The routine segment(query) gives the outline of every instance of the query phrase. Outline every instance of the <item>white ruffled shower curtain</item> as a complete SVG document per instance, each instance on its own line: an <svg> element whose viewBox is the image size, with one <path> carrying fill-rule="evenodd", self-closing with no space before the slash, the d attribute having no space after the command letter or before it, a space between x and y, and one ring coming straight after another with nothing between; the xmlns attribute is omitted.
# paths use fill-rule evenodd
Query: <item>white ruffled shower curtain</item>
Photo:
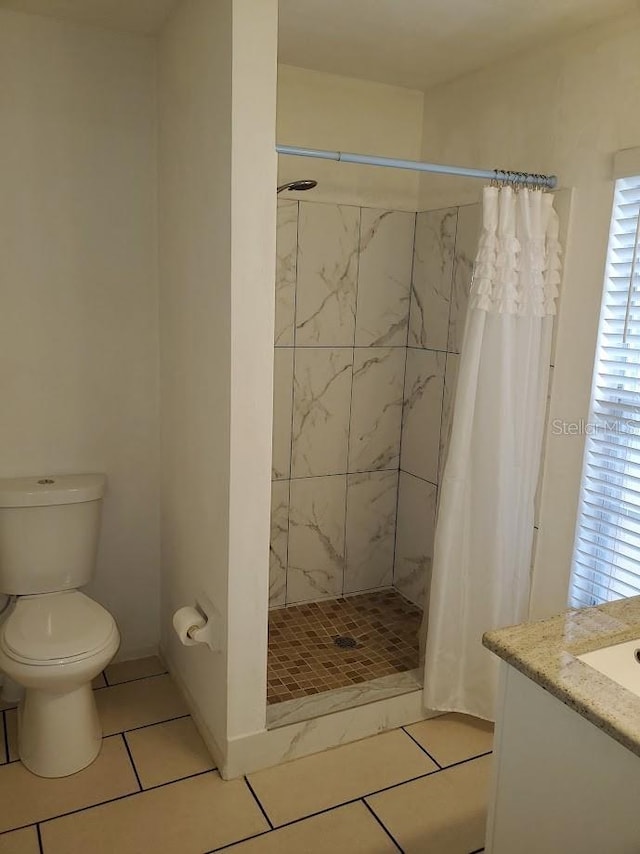
<svg viewBox="0 0 640 854"><path fill-rule="evenodd" d="M560 246L558 240L558 218L553 208L553 195L537 190L486 187L483 198L483 229L475 264L462 349L449 450L440 489L425 653L425 707L435 710L462 712L494 720L498 667L496 658L481 646L482 633L490 629L522 621L528 617L535 495L539 473L548 385L553 316L560 278Z"/></svg>

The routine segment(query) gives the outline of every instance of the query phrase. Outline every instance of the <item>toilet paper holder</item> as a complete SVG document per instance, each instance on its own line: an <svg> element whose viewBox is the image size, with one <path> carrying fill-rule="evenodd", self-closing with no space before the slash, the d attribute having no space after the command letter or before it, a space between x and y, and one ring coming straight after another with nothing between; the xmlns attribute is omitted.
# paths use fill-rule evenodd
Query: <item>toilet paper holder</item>
<svg viewBox="0 0 640 854"><path fill-rule="evenodd" d="M195 607L191 606L183 606L176 611L173 616L173 623L174 629L182 644L186 646L192 646L198 644L206 644L212 651L217 652L221 650L220 635L220 621L219 616L215 608L208 598L202 596L197 602Z"/></svg>
<svg viewBox="0 0 640 854"><path fill-rule="evenodd" d="M195 624L189 627L187 633L189 638L193 640L196 643L205 643L211 647L212 645L210 637L211 632L211 628L208 620L205 619L204 625L199 625Z"/></svg>

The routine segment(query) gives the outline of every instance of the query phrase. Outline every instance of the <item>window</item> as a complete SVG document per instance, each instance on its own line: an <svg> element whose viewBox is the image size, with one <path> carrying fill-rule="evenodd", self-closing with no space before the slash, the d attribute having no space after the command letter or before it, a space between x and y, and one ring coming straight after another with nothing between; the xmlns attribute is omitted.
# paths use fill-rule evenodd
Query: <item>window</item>
<svg viewBox="0 0 640 854"><path fill-rule="evenodd" d="M589 418L586 428L587 433L570 594L571 606L580 607L640 594L640 227L640 177L617 180L615 191Z"/></svg>

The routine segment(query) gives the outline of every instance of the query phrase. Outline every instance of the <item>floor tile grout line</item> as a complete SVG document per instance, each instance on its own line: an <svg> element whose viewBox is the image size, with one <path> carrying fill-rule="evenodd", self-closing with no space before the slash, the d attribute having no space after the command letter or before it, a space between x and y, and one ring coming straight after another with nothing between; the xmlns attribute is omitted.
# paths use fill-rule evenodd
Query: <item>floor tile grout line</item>
<svg viewBox="0 0 640 854"><path fill-rule="evenodd" d="M366 801L363 797L362 802L365 807L378 824L395 845L400 853L404 854L404 851L393 835L373 809Z"/></svg>
<svg viewBox="0 0 640 854"><path fill-rule="evenodd" d="M357 803L374 794L378 794L378 791L360 796L352 798L348 800L300 817L275 826L274 831L300 823L308 819L313 818L338 809L342 807L349 806ZM416 779L421 778L413 778L404 782L412 782ZM430 772L424 777L437 772Z"/></svg>
<svg viewBox="0 0 640 854"><path fill-rule="evenodd" d="M457 762L447 766L430 771L366 793L331 806L289 821L280 824L274 825L274 830L291 825L312 817L323 814L339 807L349 805L373 796L391 791L404 785L442 773L451 769L491 755L492 751L491 751Z"/></svg>
<svg viewBox="0 0 640 854"><path fill-rule="evenodd" d="M33 828L37 829L39 822L33 822L26 824L15 827L9 828L0 832L0 838L9 834L13 833L17 831L24 830L29 828Z"/></svg>
<svg viewBox="0 0 640 854"><path fill-rule="evenodd" d="M113 688L139 681L156 678L162 676L170 675L166 670L160 673L155 673L129 679L114 683L113 684L109 683L105 671L103 673L106 685L102 685L92 688L94 692L103 690L106 688Z"/></svg>
<svg viewBox="0 0 640 854"><path fill-rule="evenodd" d="M486 751L451 764L449 765L441 766L441 770L445 771L458 766L463 765L474 760L487 757L492 755L493 751L491 748L490 750Z"/></svg>
<svg viewBox="0 0 640 854"><path fill-rule="evenodd" d="M244 775L244 781L248 788L252 796L259 808L269 826L270 830L274 830L274 826L266 810L262 804L259 798L249 780L247 775Z"/></svg>
<svg viewBox="0 0 640 854"><path fill-rule="evenodd" d="M217 854L222 851L241 844L247 842L272 834L275 831L270 829L268 830L262 831L222 845L213 849L208 850L205 854Z"/></svg>
<svg viewBox="0 0 640 854"><path fill-rule="evenodd" d="M154 722L133 727L126 729L108 733L103 735L104 738L110 738L114 736L121 735L124 733L133 732L158 725L175 721L190 717L189 712L184 714L168 718L164 718Z"/></svg>
<svg viewBox="0 0 640 854"><path fill-rule="evenodd" d="M141 791L147 792L191 779L204 776L211 773L216 773L220 776L217 768L212 768L202 771L180 777L161 783L149 786ZM128 795L129 797L138 793L135 792Z"/></svg>
<svg viewBox="0 0 640 854"><path fill-rule="evenodd" d="M162 719L151 723L145 724L127 729L103 734L103 739L109 739L124 735L126 733L133 732L172 722L190 717L190 713L185 713L185 714L165 719ZM18 757L17 759L8 760L5 764L14 764L20 761ZM3 767L1 764L0 768Z"/></svg>
<svg viewBox="0 0 640 854"><path fill-rule="evenodd" d="M8 731L8 727L6 713L7 710L3 710L2 714L3 724L3 731L4 745L6 758L6 762L8 765L11 761L9 745Z"/></svg>
<svg viewBox="0 0 640 854"><path fill-rule="evenodd" d="M332 806L318 812L295 819L281 825L272 826L270 830L263 831L241 839L230 842L210 850L205 854L216 854L236 845L269 835L285 828L298 824L300 824L309 819L335 811L343 807L362 802L397 847L400 852L404 853L402 849L378 817L364 800L364 798L356 798L349 801Z"/></svg>
<svg viewBox="0 0 640 854"><path fill-rule="evenodd" d="M36 830L39 849L40 854L44 854L44 848L41 833L40 825L38 822L35 826Z"/></svg>
<svg viewBox="0 0 640 854"><path fill-rule="evenodd" d="M137 768L135 764L131 750L126 737L126 733L122 732L121 736L129 759L139 788L139 791L143 791L143 787L139 776Z"/></svg>
<svg viewBox="0 0 640 854"><path fill-rule="evenodd" d="M405 726L399 727L411 740L422 752L426 754L431 761L440 769L443 769L444 766L439 763L430 752L411 735L407 730Z"/></svg>
<svg viewBox="0 0 640 854"><path fill-rule="evenodd" d="M42 819L37 823L40 825L47 824L58 819L85 812L92 809L114 803L152 791L212 773L218 773L216 769L208 769L208 770L200 772L163 783L155 785L141 791L134 791L92 804ZM32 823L8 829L4 831L0 832L0 837L5 834L24 829L34 825L33 821Z"/></svg>
<svg viewBox="0 0 640 854"><path fill-rule="evenodd" d="M271 834L294 825L300 824L308 820L340 809L343 807L352 805L364 801L364 797L370 796L368 795L358 798L354 798L347 801L326 808L317 812L294 819L279 825L272 826L272 829L260 832L244 838L230 842L211 850L206 854L216 854L238 844L242 843Z"/></svg>
<svg viewBox="0 0 640 854"><path fill-rule="evenodd" d="M272 830L267 831L257 834L250 838L261 836L301 823L305 821L334 811L344 807L356 804L373 795L387 790L384 789L338 803L317 811L285 822L281 824L274 825ZM213 850L216 852L224 849L238 843L238 842L232 842ZM430 772L423 776L430 776L439 772ZM419 777L404 782L412 782L416 779L422 779ZM393 788L403 784L399 783L388 788ZM242 842L247 840L238 840Z"/></svg>

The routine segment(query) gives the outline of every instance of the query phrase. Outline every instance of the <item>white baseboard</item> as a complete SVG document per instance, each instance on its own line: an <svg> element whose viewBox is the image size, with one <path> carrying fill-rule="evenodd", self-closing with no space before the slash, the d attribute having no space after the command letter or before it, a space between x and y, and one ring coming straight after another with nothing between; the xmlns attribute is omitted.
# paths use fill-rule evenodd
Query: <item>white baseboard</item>
<svg viewBox="0 0 640 854"><path fill-rule="evenodd" d="M172 678L183 697L193 720L214 761L217 769L219 770L225 765L225 751L218 743L211 732L209 728L205 723L201 714L199 708L181 676L179 671L170 658L162 649L160 654Z"/></svg>

